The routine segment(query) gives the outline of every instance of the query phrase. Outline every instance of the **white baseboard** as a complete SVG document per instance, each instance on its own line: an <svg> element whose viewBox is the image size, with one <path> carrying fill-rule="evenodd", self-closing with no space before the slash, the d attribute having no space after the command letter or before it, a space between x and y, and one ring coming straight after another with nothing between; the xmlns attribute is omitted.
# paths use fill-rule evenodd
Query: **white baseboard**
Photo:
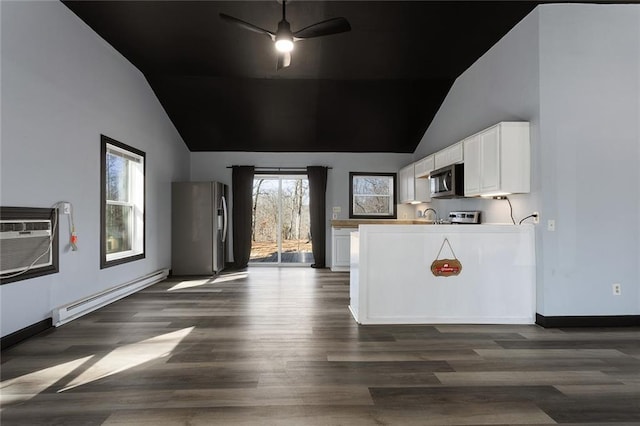
<svg viewBox="0 0 640 426"><path fill-rule="evenodd" d="M56 308L52 311L53 325L57 327L107 305L165 279L168 275L170 269L162 269L133 280L113 287L95 294L62 306Z"/></svg>

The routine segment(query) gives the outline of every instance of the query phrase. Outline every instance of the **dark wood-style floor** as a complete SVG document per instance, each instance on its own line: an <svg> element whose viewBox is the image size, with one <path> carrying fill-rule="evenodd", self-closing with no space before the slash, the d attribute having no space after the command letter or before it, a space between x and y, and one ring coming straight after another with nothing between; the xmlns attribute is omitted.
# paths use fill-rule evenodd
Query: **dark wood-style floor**
<svg viewBox="0 0 640 426"><path fill-rule="evenodd" d="M640 329L543 329L536 326L469 326L465 325L401 326L358 326L348 312L348 275L307 268L251 268L245 272L228 273L217 279L167 280L91 314L10 348L2 353L2 425L414 425L581 424L640 425Z"/></svg>

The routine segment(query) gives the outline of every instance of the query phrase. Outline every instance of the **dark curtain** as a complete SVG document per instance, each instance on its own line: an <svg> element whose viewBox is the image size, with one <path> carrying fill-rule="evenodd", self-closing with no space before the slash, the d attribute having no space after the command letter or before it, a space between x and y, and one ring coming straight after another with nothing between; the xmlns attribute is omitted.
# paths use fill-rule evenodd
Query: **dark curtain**
<svg viewBox="0 0 640 426"><path fill-rule="evenodd" d="M326 268L326 203L327 167L319 166L308 166L307 171L309 183L310 201L309 199L310 219L310 223L312 242L312 250L315 263L310 266L314 268Z"/></svg>
<svg viewBox="0 0 640 426"><path fill-rule="evenodd" d="M241 268L247 267L250 258L251 248L252 222L252 196L254 172L255 166L232 166L232 172L233 218L233 247L234 263L236 267Z"/></svg>

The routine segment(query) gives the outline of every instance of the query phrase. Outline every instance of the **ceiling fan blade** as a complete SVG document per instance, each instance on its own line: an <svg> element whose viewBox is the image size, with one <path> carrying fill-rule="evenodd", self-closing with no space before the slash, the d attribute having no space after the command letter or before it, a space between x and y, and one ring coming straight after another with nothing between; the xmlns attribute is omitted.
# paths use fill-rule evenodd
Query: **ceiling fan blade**
<svg viewBox="0 0 640 426"><path fill-rule="evenodd" d="M273 40L275 40L275 34L269 31L239 19L226 14L220 13L219 15L221 19L229 23L231 23L250 31L266 35Z"/></svg>
<svg viewBox="0 0 640 426"><path fill-rule="evenodd" d="M351 27L348 21L342 17L334 18L311 25L298 31L293 34L295 38L304 39L335 34L350 31Z"/></svg>
<svg viewBox="0 0 640 426"><path fill-rule="evenodd" d="M291 63L291 53L289 52L278 53L277 68L278 71L283 68L289 67Z"/></svg>

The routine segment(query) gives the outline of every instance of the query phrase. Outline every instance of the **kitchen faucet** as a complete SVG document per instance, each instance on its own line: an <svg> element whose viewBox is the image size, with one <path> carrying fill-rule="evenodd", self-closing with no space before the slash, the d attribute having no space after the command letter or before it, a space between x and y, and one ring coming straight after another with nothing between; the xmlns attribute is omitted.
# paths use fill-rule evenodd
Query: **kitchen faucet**
<svg viewBox="0 0 640 426"><path fill-rule="evenodd" d="M422 215L426 220L427 212L429 211L433 211L434 215L434 223L437 223L438 221L438 216L436 210L432 208L427 208L423 211Z"/></svg>

